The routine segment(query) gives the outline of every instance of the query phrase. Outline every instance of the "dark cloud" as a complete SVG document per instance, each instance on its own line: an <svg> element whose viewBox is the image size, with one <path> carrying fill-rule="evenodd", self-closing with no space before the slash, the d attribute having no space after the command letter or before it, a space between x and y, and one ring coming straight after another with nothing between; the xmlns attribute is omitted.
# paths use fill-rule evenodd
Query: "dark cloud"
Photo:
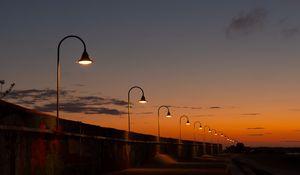
<svg viewBox="0 0 300 175"><path fill-rule="evenodd" d="M251 128L246 128L249 130L261 130L266 128L260 127L253 127Z"/></svg>
<svg viewBox="0 0 300 175"><path fill-rule="evenodd" d="M209 107L209 109L221 109L221 107L217 106L213 106Z"/></svg>
<svg viewBox="0 0 300 175"><path fill-rule="evenodd" d="M298 36L300 34L300 30L298 28L294 27L295 28L287 28L282 30L281 33L285 38L292 38Z"/></svg>
<svg viewBox="0 0 300 175"><path fill-rule="evenodd" d="M242 115L247 116L251 116L260 115L260 113L245 113L243 114L239 114Z"/></svg>
<svg viewBox="0 0 300 175"><path fill-rule="evenodd" d="M65 112L72 113L76 113L95 114L103 114L118 115L122 115L127 113L116 109L112 109L103 107L93 106L89 106L84 103L80 102L70 102L68 103L61 103L60 106L60 110ZM46 112L55 112L56 110L56 103L51 103L40 106L36 106L35 109L39 111Z"/></svg>
<svg viewBox="0 0 300 175"><path fill-rule="evenodd" d="M56 90L46 89L29 89L25 90L14 90L7 95L6 99L20 100L24 100L25 98L27 102L30 103L34 103L39 101L48 100L50 99L48 98L52 98L56 97ZM65 96L69 95L70 94L75 92L71 90L65 91L67 90L61 90L60 93L62 97Z"/></svg>
<svg viewBox="0 0 300 175"><path fill-rule="evenodd" d="M266 9L264 8L255 8L246 13L242 12L237 16L232 18L232 19L226 31L226 36L229 37L237 35L240 36L245 36L250 34L262 28L266 20L267 15L268 13Z"/></svg>
<svg viewBox="0 0 300 175"><path fill-rule="evenodd" d="M87 114L105 114L116 115L120 115L127 114L126 112L120 111L116 109L113 109L101 107L102 108L86 108L88 109L84 112Z"/></svg>
<svg viewBox="0 0 300 175"><path fill-rule="evenodd" d="M61 95L60 110L65 112L74 113L97 114L102 114L121 115L125 113L116 109L106 108L101 105L105 105L126 106L128 102L113 98L106 98L95 96L76 96L76 91L70 90L61 90ZM7 100L11 101L17 104L28 106L34 106L35 109L42 112L52 112L56 111L56 90L46 89L28 89L26 90L17 90L13 91L7 96Z"/></svg>
<svg viewBox="0 0 300 175"><path fill-rule="evenodd" d="M247 134L250 136L263 136L265 134Z"/></svg>

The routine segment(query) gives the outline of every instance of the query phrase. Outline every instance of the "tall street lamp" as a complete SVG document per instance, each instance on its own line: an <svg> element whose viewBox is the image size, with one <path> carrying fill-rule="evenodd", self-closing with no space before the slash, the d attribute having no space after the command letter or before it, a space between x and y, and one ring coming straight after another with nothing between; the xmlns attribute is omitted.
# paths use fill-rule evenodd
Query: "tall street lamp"
<svg viewBox="0 0 300 175"><path fill-rule="evenodd" d="M196 141L196 133L195 135L196 124L200 124L199 125L198 129L200 130L204 129L202 127L202 125L199 121L195 121L194 124L194 141Z"/></svg>
<svg viewBox="0 0 300 175"><path fill-rule="evenodd" d="M139 89L142 93L142 96L140 100L139 99L139 103L143 104L147 103L146 98L145 100L144 92L142 88L138 86L134 86L130 88L128 92L128 107L127 105L128 109L128 134L129 134L131 130L130 127L130 94L131 90L135 89Z"/></svg>
<svg viewBox="0 0 300 175"><path fill-rule="evenodd" d="M159 107L158 110L158 142L160 142L160 124L159 120L160 114L160 109L162 108L166 108L167 109L167 113L166 117L168 118L172 117L168 106L164 105L163 105Z"/></svg>
<svg viewBox="0 0 300 175"><path fill-rule="evenodd" d="M186 121L186 125L190 125L189 119L186 115L182 115L179 120L179 141L181 144L181 137L182 139L181 132L181 124L182 118L184 118L188 121Z"/></svg>
<svg viewBox="0 0 300 175"><path fill-rule="evenodd" d="M69 38L75 38L79 40L83 45L84 49L81 58L76 62L79 64L84 65L88 65L92 63L93 61L90 59L88 54L86 50L86 45L84 41L79 37L75 35L69 35L65 37L59 42L57 49L57 95L56 93L57 99L57 104L56 106L57 110L56 125L56 129L58 132L59 124L59 106L60 88L60 47L63 41Z"/></svg>

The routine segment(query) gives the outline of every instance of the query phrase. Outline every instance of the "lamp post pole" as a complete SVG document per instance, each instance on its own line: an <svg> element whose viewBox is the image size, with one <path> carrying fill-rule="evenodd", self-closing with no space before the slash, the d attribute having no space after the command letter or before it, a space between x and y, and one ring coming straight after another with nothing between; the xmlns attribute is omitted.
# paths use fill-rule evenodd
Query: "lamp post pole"
<svg viewBox="0 0 300 175"><path fill-rule="evenodd" d="M56 110L57 115L56 120L56 131L58 131L59 127L59 106L60 88L60 47L63 41L69 38L75 38L79 40L83 45L84 49L83 53L81 57L78 61L79 64L86 65L91 64L93 61L90 59L86 50L86 45L84 41L79 37L75 35L69 35L60 40L60 41L57 48L57 91L56 95L57 99Z"/></svg>
<svg viewBox="0 0 300 175"><path fill-rule="evenodd" d="M181 143L182 136L181 135L181 122L182 118L186 118L187 122L186 121L186 125L190 125L189 119L186 115L182 115L179 120L179 142Z"/></svg>
<svg viewBox="0 0 300 175"><path fill-rule="evenodd" d="M145 100L144 92L142 88L138 86L134 86L130 88L128 92L128 107L127 105L128 109L128 138L129 140L129 135L131 131L130 124L130 92L134 89L138 89L142 92L142 96L140 100L139 99L139 103L147 103L146 98Z"/></svg>
<svg viewBox="0 0 300 175"><path fill-rule="evenodd" d="M160 109L162 108L166 108L167 109L167 113L166 117L170 118L171 116L170 111L168 106L164 105L163 105L159 107L158 110L158 142L160 142L160 124L159 120L160 114Z"/></svg>
<svg viewBox="0 0 300 175"><path fill-rule="evenodd" d="M158 123L158 133L157 140L158 144L157 142L157 148L156 146L157 150L157 153L160 153L160 124L159 120L160 116L160 110L161 108L165 108L167 109L167 113L166 117L168 118L172 117L168 106L164 105L160 106L158 109L158 114L157 112L158 116L158 121L157 119Z"/></svg>

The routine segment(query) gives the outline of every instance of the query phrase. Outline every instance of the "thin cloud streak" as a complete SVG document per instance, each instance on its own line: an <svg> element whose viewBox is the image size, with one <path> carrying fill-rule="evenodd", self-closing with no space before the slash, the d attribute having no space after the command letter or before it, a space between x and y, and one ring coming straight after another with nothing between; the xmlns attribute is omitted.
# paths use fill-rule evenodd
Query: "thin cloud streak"
<svg viewBox="0 0 300 175"><path fill-rule="evenodd" d="M249 130L261 130L266 128L260 127L253 127L251 128L246 128Z"/></svg>
<svg viewBox="0 0 300 175"><path fill-rule="evenodd" d="M257 137L262 136L265 134L247 134L250 136L259 136Z"/></svg>
<svg viewBox="0 0 300 175"><path fill-rule="evenodd" d="M239 115L249 116L253 116L260 115L260 113L243 113L245 114L241 114Z"/></svg>

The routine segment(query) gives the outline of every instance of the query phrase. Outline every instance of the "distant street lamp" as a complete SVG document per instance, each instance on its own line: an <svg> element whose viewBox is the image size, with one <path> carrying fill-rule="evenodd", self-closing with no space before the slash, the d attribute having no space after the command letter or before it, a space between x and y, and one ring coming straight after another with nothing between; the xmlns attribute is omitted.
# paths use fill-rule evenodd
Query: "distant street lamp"
<svg viewBox="0 0 300 175"><path fill-rule="evenodd" d="M159 107L158 110L158 142L160 142L160 124L159 120L160 114L160 109L162 108L166 108L167 109L167 113L166 117L168 118L172 117L168 106L163 105Z"/></svg>
<svg viewBox="0 0 300 175"><path fill-rule="evenodd" d="M146 98L145 100L144 92L142 88L138 86L134 86L130 88L128 92L128 107L127 105L128 109L128 134L129 134L131 130L130 127L130 94L131 90L136 89L140 89L142 93L142 96L140 100L139 99L139 103L143 104L147 103Z"/></svg>
<svg viewBox="0 0 300 175"><path fill-rule="evenodd" d="M186 125L190 125L189 119L186 115L182 115L179 120L179 142L181 143L182 136L181 135L181 122L182 118L186 118L187 122L186 120Z"/></svg>
<svg viewBox="0 0 300 175"><path fill-rule="evenodd" d="M203 130L202 125L199 121L195 121L194 124L194 141L196 141L196 133L195 135L196 124L199 124L199 128L197 129L202 130L202 128Z"/></svg>
<svg viewBox="0 0 300 175"><path fill-rule="evenodd" d="M218 135L216 130L215 129L211 129L212 133L211 131L212 139L212 143L213 141L214 136L217 136Z"/></svg>
<svg viewBox="0 0 300 175"><path fill-rule="evenodd" d="M88 54L86 50L86 45L84 41L79 37L75 35L69 35L65 37L59 42L57 49L57 94L56 92L57 100L57 104L56 106L57 110L56 125L56 129L58 132L59 124L59 106L60 88L60 47L63 41L69 38L76 38L82 42L84 49L81 58L76 62L79 64L84 65L88 65L92 63L93 61L90 59Z"/></svg>

